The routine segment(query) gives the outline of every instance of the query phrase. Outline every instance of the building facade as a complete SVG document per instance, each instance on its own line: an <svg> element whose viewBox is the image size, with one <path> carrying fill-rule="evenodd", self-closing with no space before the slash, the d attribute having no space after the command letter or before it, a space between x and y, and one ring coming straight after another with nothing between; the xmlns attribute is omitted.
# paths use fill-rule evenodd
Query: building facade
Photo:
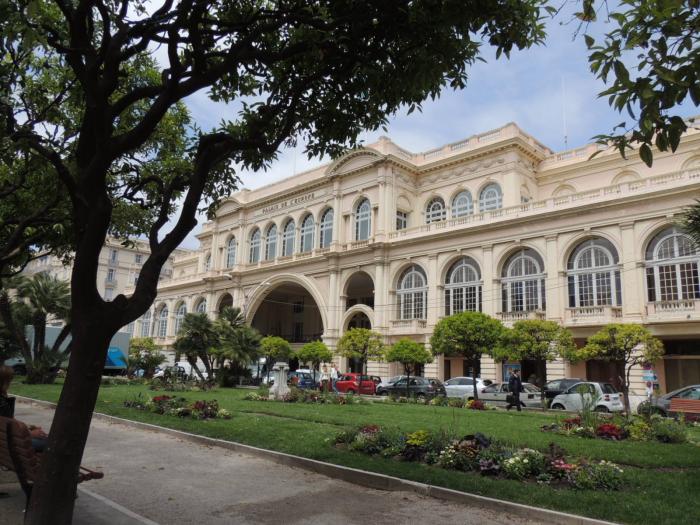
<svg viewBox="0 0 700 525"><path fill-rule="evenodd" d="M642 323L665 342L667 356L655 366L663 391L700 380L700 285L698 277L699 251L675 225L683 210L697 198L700 187L700 132L689 131L674 154L655 152L653 168L647 168L633 151L627 158L592 145L556 154L512 123L501 128L423 153L410 153L385 138L365 148L349 151L334 162L261 188L231 195L199 235L200 250L175 259L171 278L162 282L153 308L136 325L138 335L154 335L162 346L171 346L184 314L195 310L214 316L226 304L241 307L249 323L265 335L281 335L296 345L320 338L333 348L344 332L353 326L372 327L389 344L405 336L427 344L438 319L463 310L479 310L509 324L520 319L552 319L570 328L579 344L608 322ZM557 361L548 364L547 377L579 377L603 381L616 376L604 362L573 364ZM443 379L470 373L463 359L439 357L424 369L424 375ZM504 366L485 356L478 372L483 378L502 379ZM368 372L385 377L400 372L396 363L370 363ZM633 388L643 391L642 370L633 373ZM357 365L337 358L343 372ZM528 363L523 363L523 376L529 378Z"/></svg>

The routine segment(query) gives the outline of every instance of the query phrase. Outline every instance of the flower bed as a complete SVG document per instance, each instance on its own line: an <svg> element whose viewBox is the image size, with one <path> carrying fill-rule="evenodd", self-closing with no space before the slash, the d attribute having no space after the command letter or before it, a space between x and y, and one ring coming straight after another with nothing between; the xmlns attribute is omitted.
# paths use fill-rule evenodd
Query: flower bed
<svg viewBox="0 0 700 525"><path fill-rule="evenodd" d="M124 401L123 405L128 408L132 408L147 411L158 414L175 416L184 418L188 417L194 419L231 419L231 414L226 409L220 408L216 400L201 400L190 402L184 398L165 395L156 396L152 398L143 398L140 394L137 398Z"/></svg>
<svg viewBox="0 0 700 525"><path fill-rule="evenodd" d="M623 470L617 465L608 461L567 460L563 450L552 443L547 453L527 448L513 448L478 433L457 439L444 432L436 433L420 430L407 434L385 429L375 425L367 425L356 429L342 432L336 436L336 445L367 454L408 461L420 462L446 469L468 472L478 472L484 475L522 481L530 481L579 489L602 490L619 490L623 483Z"/></svg>
<svg viewBox="0 0 700 525"><path fill-rule="evenodd" d="M584 418L580 416L564 419L560 422L541 427L541 431L557 433L562 435L604 439L615 441L619 441L628 439L636 441L656 441L664 443L685 443L688 439L684 420L678 421L656 415L649 418L635 417L628 419L607 420Z"/></svg>
<svg viewBox="0 0 700 525"><path fill-rule="evenodd" d="M282 400L277 402L294 403L323 404L336 404L340 405L351 404L371 404L369 401L353 394L341 395L334 393L321 392L317 390L300 389L294 387L290 387L290 392L284 396ZM259 391L246 394L243 399L249 401L268 401L268 390L264 389L260 389ZM275 400L269 400L274 402Z"/></svg>

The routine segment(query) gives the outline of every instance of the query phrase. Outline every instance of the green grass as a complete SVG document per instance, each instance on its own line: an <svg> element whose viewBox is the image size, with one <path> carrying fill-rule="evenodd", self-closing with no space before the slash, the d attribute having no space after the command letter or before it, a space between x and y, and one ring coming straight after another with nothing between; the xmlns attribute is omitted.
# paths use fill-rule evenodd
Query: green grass
<svg viewBox="0 0 700 525"><path fill-rule="evenodd" d="M243 401L247 390L221 389L215 391L181 393L188 399L217 399L221 407L231 410L232 420L198 421L154 414L122 407L122 402L139 394L156 396L146 386L103 386L96 407L98 412L279 451L469 492L618 522L640 524L655 523L700 524L700 511L696 501L700 488L700 428L691 429L691 439L697 443L678 445L624 441L616 442L563 436L541 432L539 427L554 420L554 416L533 412L507 413L500 411L481 412L462 409L376 403L369 405L317 405ZM385 427L395 427L405 431L450 429L463 434L479 432L509 443L544 450L552 441L564 448L570 456L614 461L624 466L625 488L619 492L581 491L554 488L543 485L483 477L477 474L449 471L425 465L373 457L333 447L333 437L342 428L361 424L379 424ZM12 393L56 402L61 385L44 386L13 384Z"/></svg>

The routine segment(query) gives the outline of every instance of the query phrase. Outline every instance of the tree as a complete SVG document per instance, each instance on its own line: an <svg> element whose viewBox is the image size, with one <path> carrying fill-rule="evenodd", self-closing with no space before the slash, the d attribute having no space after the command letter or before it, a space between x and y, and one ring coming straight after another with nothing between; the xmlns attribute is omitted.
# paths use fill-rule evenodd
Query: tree
<svg viewBox="0 0 700 525"><path fill-rule="evenodd" d="M48 274L38 273L31 278L17 277L11 281L16 293L16 301L11 301L6 290L0 290L0 316L7 331L20 351L25 363L28 383L52 383L55 377L55 370L70 353L70 341L65 349L61 348L71 333L70 314L70 296L68 283ZM50 347L46 345L46 325L49 320L66 321L57 338ZM32 326L32 339L31 344L25 329L26 324Z"/></svg>
<svg viewBox="0 0 700 525"><path fill-rule="evenodd" d="M406 384L406 392L407 398L410 394L410 378L411 372L415 373L418 366L427 364L433 361L433 357L424 345L418 343L410 339L403 338L388 348L384 357L387 362L397 362L402 364L407 377Z"/></svg>
<svg viewBox="0 0 700 525"><path fill-rule="evenodd" d="M542 0L412 2L408 0L341 2L323 0L257 1L186 0L150 3L139 0L56 0L49 2L6 1L1 8L0 125L3 167L0 191L10 193L20 185L22 195L41 195L42 199L0 200L1 272L18 268L44 246L75 252L71 285L73 351L27 515L28 525L50 522L65 525L71 521L78 472L110 339L122 327L142 316L155 298L160 269L195 225L200 202L211 213L236 184L233 166L256 170L268 166L282 143L291 146L304 139L308 155L335 155L356 141L360 132L384 126L387 116L406 106L411 112L446 87L461 88L466 84L468 66L478 59L484 42L494 47L499 55L543 41ZM132 296L105 301L96 290L98 259L107 234L117 231L146 234L151 248ZM198 92L241 109L237 115L226 115L217 129L175 134L178 104ZM150 142L161 130L163 141ZM151 55L161 49L158 63Z"/></svg>
<svg viewBox="0 0 700 525"><path fill-rule="evenodd" d="M136 370L140 369L144 370L143 377L148 379L152 378L157 367L166 361L166 357L155 343L149 336L144 338L132 338L129 343L129 354L127 359L128 371L129 375L133 375Z"/></svg>
<svg viewBox="0 0 700 525"><path fill-rule="evenodd" d="M631 415L629 396L630 375L632 368L654 363L663 356L664 350L662 342L651 334L644 326L636 324L608 324L595 334L588 338L586 345L580 349L574 348L564 354L570 362L576 362L593 359L599 359L614 362L621 363L623 367L623 374L619 379L622 386L626 413Z"/></svg>
<svg viewBox="0 0 700 525"><path fill-rule="evenodd" d="M609 104L619 112L626 111L632 120L631 126L624 121L614 129L612 134L600 135L596 137L601 144L613 144L624 157L627 150L638 147L640 157L650 167L653 160L652 145L663 151L676 151L682 135L689 127L682 117L673 114L676 107L688 99L696 106L700 105L700 11L696 0L621 0L613 13L608 13L607 21L615 25L614 29L606 33L599 44L591 35L585 35L586 43L590 51L589 60L592 72L610 86L598 95L608 98ZM583 0L583 11L577 14L584 23L596 22L596 0ZM632 64L633 56L638 62Z"/></svg>
<svg viewBox="0 0 700 525"><path fill-rule="evenodd" d="M495 347L492 355L496 361L511 360L517 361L530 360L536 361L538 384L541 390L542 405L545 409L546 401L543 385L547 382L546 363L572 351L575 347L571 331L553 321L537 320L522 320L514 322L513 328L504 330L501 343Z"/></svg>
<svg viewBox="0 0 700 525"><path fill-rule="evenodd" d="M478 391L476 381L476 372L480 364L482 353L490 354L500 345L503 334L504 328L501 322L480 312L465 311L441 319L436 325L430 340L432 355L444 354L446 356L461 356L471 363L473 372L473 389L474 399L478 399Z"/></svg>
<svg viewBox="0 0 700 525"><path fill-rule="evenodd" d="M321 341L315 341L304 344L297 352L296 355L300 362L311 363L313 369L314 383L316 378L315 374L316 370L320 365L322 363L331 361L333 357L333 352Z"/></svg>
<svg viewBox="0 0 700 525"><path fill-rule="evenodd" d="M257 359L260 354L260 346L261 336L257 330L246 325L240 309L227 307L221 313L219 317L214 323L214 329L217 333L218 343L210 352L216 360L217 367L222 370L227 360L229 364L228 373L244 370L252 361Z"/></svg>
<svg viewBox="0 0 700 525"><path fill-rule="evenodd" d="M380 334L371 330L364 328L351 328L345 332L338 341L337 346L337 351L340 355L349 359L357 359L361 361L361 374L367 375L367 361L370 359L378 359L382 357L384 349Z"/></svg>
<svg viewBox="0 0 700 525"><path fill-rule="evenodd" d="M202 361L209 380L213 379L213 371L211 350L217 346L219 342L218 334L214 327L212 320L204 313L187 313L184 317L174 345L173 345L176 352L185 354L186 358L201 380L206 381L198 366L198 359Z"/></svg>
<svg viewBox="0 0 700 525"><path fill-rule="evenodd" d="M287 361L292 354L292 348L288 341L278 336L267 336L262 338L260 345L260 351L266 357L267 377L269 382L271 368L274 362L279 361Z"/></svg>

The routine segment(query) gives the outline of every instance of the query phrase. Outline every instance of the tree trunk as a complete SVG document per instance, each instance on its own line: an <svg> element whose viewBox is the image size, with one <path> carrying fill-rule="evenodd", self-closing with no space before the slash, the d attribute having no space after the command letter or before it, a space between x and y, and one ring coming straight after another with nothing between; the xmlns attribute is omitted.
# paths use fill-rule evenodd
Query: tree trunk
<svg viewBox="0 0 700 525"><path fill-rule="evenodd" d="M40 472L32 493L29 510L25 521L26 525L71 525L79 470L99 389L101 376L110 340L117 330L111 328L109 324L95 321L88 325L83 319L73 319L73 348L70 359L68 372L50 429L47 449L42 455Z"/></svg>

